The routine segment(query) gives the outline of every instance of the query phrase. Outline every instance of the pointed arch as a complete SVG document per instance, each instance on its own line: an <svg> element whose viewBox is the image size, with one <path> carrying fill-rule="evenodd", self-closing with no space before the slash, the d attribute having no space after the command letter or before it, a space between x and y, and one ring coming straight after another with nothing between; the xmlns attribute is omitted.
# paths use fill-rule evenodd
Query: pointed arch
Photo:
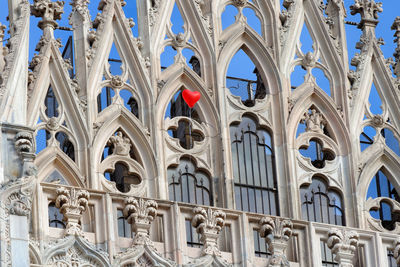
<svg viewBox="0 0 400 267"><path fill-rule="evenodd" d="M46 249L43 254L43 263L51 265L56 264L60 259L60 262L64 260L65 257L68 262L68 257L70 250L78 250L82 256L81 260L86 262L87 266L94 266L111 267L108 257L109 257L107 253L98 249L92 244L84 238L79 236L67 236L53 244Z"/></svg>
<svg viewBox="0 0 400 267"><path fill-rule="evenodd" d="M375 153L371 154L369 158L364 161L364 167L358 178L357 185L357 198L361 201L365 202L367 196L368 188L372 180L375 175L380 169L384 169L388 179L392 184L395 188L400 189L400 181L397 176L400 172L400 165L396 157L395 153L388 148L383 148L378 155Z"/></svg>
<svg viewBox="0 0 400 267"><path fill-rule="evenodd" d="M59 104L62 105L62 110L64 114L64 117L68 124L69 129L73 132L76 139L81 140L77 145L76 150L82 150L87 143L89 138L87 132L86 124L84 118L75 90L71 85L71 81L67 70L64 65L64 60L61 56L61 53L52 41L50 41L42 57L42 63L33 92L28 108L28 112L29 116L28 121L28 125L33 126L35 125L39 116L40 108L44 102L48 90L48 86L51 85Z"/></svg>
<svg viewBox="0 0 400 267"><path fill-rule="evenodd" d="M43 182L55 169L63 176L63 178L67 181L69 185L77 187L85 187L84 183L85 179L75 162L74 162L57 147L49 147L39 153L35 161L39 171L37 176L39 177L39 182Z"/></svg>
<svg viewBox="0 0 400 267"><path fill-rule="evenodd" d="M330 133L331 133L333 138L337 143L340 150L338 155L346 155L350 152L351 146L350 137L346 126L337 109L333 106L332 102L326 94L314 84L304 84L300 87L313 87L302 91L301 88L296 89L302 92L295 104L290 114L288 121L288 130L289 142L291 142L292 146L295 144L297 127L305 111L312 105L318 108L319 110L329 123L328 126L328 130L331 129Z"/></svg>
<svg viewBox="0 0 400 267"><path fill-rule="evenodd" d="M194 91L198 91L201 93L201 97L199 101L196 105L200 106L199 107L198 112L200 117L205 124L211 125L217 129L216 126L219 120L219 116L212 100L209 95L209 93L206 88L207 87L203 80L192 70L186 66L182 67L172 66L173 68L169 73L169 77L173 77L165 84L157 99L155 106L157 107L156 112L156 120L162 123L164 120L164 116L167 107L171 99L179 88L183 87L190 90Z"/></svg>
<svg viewBox="0 0 400 267"><path fill-rule="evenodd" d="M121 128L131 141L136 150L140 154L141 162L143 163L143 167L147 175L146 177L142 177L144 181L147 180L154 182L154 180L158 174L158 166L156 163L155 154L150 144L149 133L147 129L140 123L136 117L124 108L120 108L117 112L107 111L105 115L109 114L111 116L104 117L104 122L97 133L92 144L93 146L93 153L97 167L100 165L102 153L110 137L120 128ZM151 190L155 188L147 188Z"/></svg>
<svg viewBox="0 0 400 267"><path fill-rule="evenodd" d="M222 50L218 56L217 69L221 70L218 79L220 79L220 83L225 85L226 83L225 79L229 65L234 55L241 49L246 53L253 62L258 70L269 94L278 94L281 90L281 82L277 66L271 53L267 49L264 42L259 35L254 32L254 30L246 26L239 30L231 31L228 33L222 35L221 40L224 45Z"/></svg>

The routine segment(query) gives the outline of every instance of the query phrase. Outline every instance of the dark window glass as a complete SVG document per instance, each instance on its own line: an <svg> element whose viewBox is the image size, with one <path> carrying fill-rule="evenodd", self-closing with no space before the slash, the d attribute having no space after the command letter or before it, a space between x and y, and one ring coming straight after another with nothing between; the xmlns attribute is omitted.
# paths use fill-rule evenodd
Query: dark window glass
<svg viewBox="0 0 400 267"><path fill-rule="evenodd" d="M393 251L392 250L388 250L387 252L388 262L388 267L398 267L399 265L398 266L394 257Z"/></svg>
<svg viewBox="0 0 400 267"><path fill-rule="evenodd" d="M201 248L203 245L200 240L201 236L201 235L197 233L195 228L193 226L192 228L191 221L189 220L185 220L186 236L187 242L187 246L190 247Z"/></svg>
<svg viewBox="0 0 400 267"><path fill-rule="evenodd" d="M321 251L322 265L324 267L335 267L340 265L334 260L335 256L334 256L329 248L325 242L321 241L320 242Z"/></svg>
<svg viewBox="0 0 400 267"><path fill-rule="evenodd" d="M209 176L204 172L197 169L191 160L182 158L178 166L174 167L169 167L168 170L169 196L169 200L178 201L197 204L211 206L209 205L213 205L211 190L211 184Z"/></svg>
<svg viewBox="0 0 400 267"><path fill-rule="evenodd" d="M134 236L134 232L132 232L131 227L132 226L128 223L123 214L123 211L118 209L117 212L118 230L118 235L121 237L129 238L133 238Z"/></svg>
<svg viewBox="0 0 400 267"><path fill-rule="evenodd" d="M54 202L51 202L48 206L48 212L49 222L49 226L55 228L60 228L65 229L66 226L64 222L63 221L63 216L60 212L58 208L57 209Z"/></svg>
<svg viewBox="0 0 400 267"><path fill-rule="evenodd" d="M50 86L46 95L45 102L45 104L46 108L45 113L49 118L54 117L58 117L58 109L57 111L58 106L58 102L55 95L53 90L51 86Z"/></svg>
<svg viewBox="0 0 400 267"><path fill-rule="evenodd" d="M141 183L141 181L140 177L136 174L129 172L129 168L122 162L118 162L115 164L115 168L114 172L107 171L106 170L105 177L111 181L115 182L118 190L125 193L130 191L130 188L131 184L136 185Z"/></svg>
<svg viewBox="0 0 400 267"><path fill-rule="evenodd" d="M271 256L271 254L268 249L268 246L265 240L266 239L261 238L257 230L253 230L253 236L255 253L256 257L260 257L267 258Z"/></svg>
<svg viewBox="0 0 400 267"><path fill-rule="evenodd" d="M302 216L304 220L339 225L345 225L342 206L342 200L340 195L334 191L327 189L327 185L322 179L318 177L313 177L311 185L307 186L302 186L301 189Z"/></svg>
<svg viewBox="0 0 400 267"><path fill-rule="evenodd" d="M63 58L68 60L72 67L72 68L68 70L70 77L70 78L74 78L74 62L73 45L73 41L72 36L69 36L63 52L62 55Z"/></svg>
<svg viewBox="0 0 400 267"><path fill-rule="evenodd" d="M230 129L233 173L235 185L235 196L236 208L240 210L260 213L274 215L279 215L277 186L276 182L274 157L271 138L268 132L264 130L258 129L256 122L250 116L244 116L239 125L231 124Z"/></svg>
<svg viewBox="0 0 400 267"><path fill-rule="evenodd" d="M178 123L178 127L174 128L168 129L168 133L169 133L171 137L179 139L180 146L186 149L192 149L195 141L201 141L204 139L203 135L199 132L193 130L192 124L190 120L181 119ZM196 107L190 108L183 99L182 94L183 88L175 94L175 95L171 100L166 112L165 117L170 117L171 119L177 117L186 117L194 120L201 123Z"/></svg>
<svg viewBox="0 0 400 267"><path fill-rule="evenodd" d="M400 156L400 148L398 139L397 139L392 131L386 128L385 128L381 130L381 135L385 138L385 142L387 146L391 149L399 156Z"/></svg>
<svg viewBox="0 0 400 267"><path fill-rule="evenodd" d="M114 92L110 87L104 87L101 92L97 97L97 101L98 113L99 113L106 108L111 105L112 101L112 97L113 97L115 93Z"/></svg>
<svg viewBox="0 0 400 267"><path fill-rule="evenodd" d="M386 176L382 170L379 170L374 177L371 182L369 186L367 194L367 198L374 198L384 197L392 199L400 203L400 198L397 191ZM382 200L380 203L380 207L376 210L370 210L371 216L376 219L381 220L382 226L388 230L394 230L396 226L396 222L400 222L400 212L393 212L391 204L387 201Z"/></svg>
<svg viewBox="0 0 400 267"><path fill-rule="evenodd" d="M374 140L373 141L375 134L376 136L376 131L373 127L369 126L365 126L367 127L364 127L363 131L360 136L360 145L361 151L363 151L368 147L373 144Z"/></svg>
<svg viewBox="0 0 400 267"><path fill-rule="evenodd" d="M68 135L63 132L57 132L55 136L56 140L59 142L60 148L60 149L74 161L75 159L74 147L71 141L69 140Z"/></svg>
<svg viewBox="0 0 400 267"><path fill-rule="evenodd" d="M303 156L311 159L311 162L313 166L317 168L321 168L325 167L325 161L328 160L333 160L335 157L334 153L330 151L324 150L323 147L322 143L317 139L311 139L307 148L304 148L300 147L299 151Z"/></svg>

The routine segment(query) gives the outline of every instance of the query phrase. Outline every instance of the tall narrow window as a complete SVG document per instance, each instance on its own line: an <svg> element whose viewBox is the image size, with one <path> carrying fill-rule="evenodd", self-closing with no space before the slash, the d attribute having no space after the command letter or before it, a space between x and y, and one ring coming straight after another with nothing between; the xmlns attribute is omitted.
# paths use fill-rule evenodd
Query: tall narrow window
<svg viewBox="0 0 400 267"><path fill-rule="evenodd" d="M263 238L261 238L258 231L257 230L253 230L254 247L255 251L254 250L256 257L260 257L267 258L271 256L271 254L268 249L268 246L266 242Z"/></svg>
<svg viewBox="0 0 400 267"><path fill-rule="evenodd" d="M211 184L209 176L203 171L197 169L191 160L186 158L182 158L178 166L174 167L170 166L168 170L169 196L170 200L178 201L197 204L204 205L213 205L211 190Z"/></svg>
<svg viewBox="0 0 400 267"><path fill-rule="evenodd" d="M58 208L57 209L54 202L51 202L48 206L48 210L49 226L54 228L58 228L65 229L66 226L63 220L63 216L60 212Z"/></svg>
<svg viewBox="0 0 400 267"><path fill-rule="evenodd" d="M274 215L279 215L277 185L275 175L274 156L272 146L272 142L270 134L265 130L259 128L255 120L249 116L244 116L240 124L232 124L230 127L232 158L233 173L235 185L235 196L236 208L240 210L260 213Z"/></svg>
<svg viewBox="0 0 400 267"><path fill-rule="evenodd" d="M332 190L328 190L327 185L320 177L313 177L311 185L307 186L302 186L300 190L301 195L302 211L302 216L304 220L339 225L345 225L342 206L342 200L340 195L336 192Z"/></svg>
<svg viewBox="0 0 400 267"><path fill-rule="evenodd" d="M58 107L58 102L53 90L51 86L50 86L46 95L45 102L45 104L46 108L45 113L49 118L54 117L58 117L59 114L57 109Z"/></svg>
<svg viewBox="0 0 400 267"><path fill-rule="evenodd" d="M322 262L322 266L325 267L337 267L340 265L334 260L334 256L329 248L326 243L327 242L320 241L320 245Z"/></svg>
<svg viewBox="0 0 400 267"><path fill-rule="evenodd" d="M192 228L191 221L189 220L185 220L186 235L187 245L189 247L201 248L203 245L200 240L201 236L201 235L197 233L195 228L193 226Z"/></svg>
<svg viewBox="0 0 400 267"><path fill-rule="evenodd" d="M373 198L373 199L381 197L392 199L395 201L400 202L400 198L398 192L381 169L377 172L375 176L372 180L369 186L367 194L367 198ZM380 220L383 227L388 230L395 230L396 224L400 222L400 213L396 212L393 212L391 203L387 200L385 201L384 199L380 201L380 207L376 210L370 210L370 215L374 218Z"/></svg>
<svg viewBox="0 0 400 267"><path fill-rule="evenodd" d="M123 214L123 211L119 209L117 211L118 230L118 236L128 238L133 238L134 234L131 229L131 225L128 223Z"/></svg>

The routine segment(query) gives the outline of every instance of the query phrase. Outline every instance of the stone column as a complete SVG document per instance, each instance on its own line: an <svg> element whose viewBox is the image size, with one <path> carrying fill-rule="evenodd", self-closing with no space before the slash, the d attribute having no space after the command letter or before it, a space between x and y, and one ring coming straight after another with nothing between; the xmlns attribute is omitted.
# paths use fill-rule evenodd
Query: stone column
<svg viewBox="0 0 400 267"><path fill-rule="evenodd" d="M201 207L197 207L193 209L194 215L192 219L192 226L196 228L197 233L201 234L201 241L203 244L202 255L210 255L221 256L221 252L218 248L218 240L221 229L224 227L226 214L220 210L213 211L212 209L208 208L207 211Z"/></svg>
<svg viewBox="0 0 400 267"><path fill-rule="evenodd" d="M290 238L292 234L292 230L293 226L291 221L285 219L283 220L279 218L263 217L259 222L260 227L259 232L261 237L265 238L268 245L268 250L271 252L272 256L269 261L268 266L275 267L290 266L285 253Z"/></svg>
<svg viewBox="0 0 400 267"><path fill-rule="evenodd" d="M66 225L65 236L76 235L83 236L82 226L79 223L83 212L87 209L88 205L88 200L90 196L86 190L78 190L74 188L68 189L64 187L59 187L57 191L56 207L59 208L64 217L63 221L66 221Z"/></svg>
<svg viewBox="0 0 400 267"><path fill-rule="evenodd" d="M342 229L341 230L337 229L333 229L329 231L327 244L332 253L336 255L335 259L339 264L340 267L353 267L353 260L355 253L355 251L358 245L358 234L354 231L350 231Z"/></svg>

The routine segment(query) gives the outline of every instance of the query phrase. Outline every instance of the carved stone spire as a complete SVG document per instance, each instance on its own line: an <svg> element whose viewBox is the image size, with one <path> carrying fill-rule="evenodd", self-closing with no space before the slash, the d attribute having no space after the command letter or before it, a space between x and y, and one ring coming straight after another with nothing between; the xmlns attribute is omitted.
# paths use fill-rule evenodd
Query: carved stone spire
<svg viewBox="0 0 400 267"><path fill-rule="evenodd" d="M61 187L56 190L56 194L57 192L56 206L64 216L64 220L67 222L65 235L78 235L82 236L83 232L81 226L79 222L83 212L87 209L88 205L88 200L90 196L86 190L78 190L74 188L68 189Z"/></svg>
<svg viewBox="0 0 400 267"><path fill-rule="evenodd" d="M265 239L268 245L268 250L273 254L269 261L269 266L277 266L275 267L290 266L285 254L285 251L288 245L288 242L292 234L293 225L291 221L285 219L283 220L279 218L263 217L259 222L260 229L259 230L260 236Z"/></svg>
<svg viewBox="0 0 400 267"><path fill-rule="evenodd" d="M393 242L393 256L396 261L397 265L400 265L400 238L399 238Z"/></svg>
<svg viewBox="0 0 400 267"><path fill-rule="evenodd" d="M221 252L219 251L217 242L219 237L219 234L225 223L225 219L226 215L223 211L219 210L213 211L209 207L207 211L201 207L197 207L193 209L194 215L192 219L192 226L196 228L197 233L201 234L201 241L203 244L203 255L212 255L221 256Z"/></svg>
<svg viewBox="0 0 400 267"><path fill-rule="evenodd" d="M397 45L394 55L395 63L393 66L394 72L397 77L400 78L400 17L396 17L394 22L392 26L391 25L391 29L395 31L395 35L394 33L395 38L394 43L398 44Z"/></svg>
<svg viewBox="0 0 400 267"><path fill-rule="evenodd" d="M60 20L63 13L63 9L65 2L63 1L57 1L53 2L50 0L34 0L34 2L31 6L31 15L38 17L42 17L42 20L38 23L38 27L42 29L44 32L48 31L52 32L58 25L56 20Z"/></svg>
<svg viewBox="0 0 400 267"><path fill-rule="evenodd" d="M336 255L335 260L338 261L341 267L352 267L353 265L352 261L355 254L355 251L358 245L358 235L355 231L341 230L337 229L333 229L329 231L327 245L332 251L332 253Z"/></svg>
<svg viewBox="0 0 400 267"><path fill-rule="evenodd" d="M152 200L146 200L139 198L138 200L132 197L125 198L125 207L123 213L129 224L131 224L132 231L135 232L135 237L133 241L133 245L153 245L149 237L149 231L151 224L155 218L157 214L157 210L158 206L156 202Z"/></svg>
<svg viewBox="0 0 400 267"><path fill-rule="evenodd" d="M355 4L350 6L352 16L358 13L360 13L361 17L361 22L360 20L359 28L363 29L367 26L372 27L374 28L378 23L378 12L382 12L383 11L381 2L375 2L375 0L355 0Z"/></svg>

